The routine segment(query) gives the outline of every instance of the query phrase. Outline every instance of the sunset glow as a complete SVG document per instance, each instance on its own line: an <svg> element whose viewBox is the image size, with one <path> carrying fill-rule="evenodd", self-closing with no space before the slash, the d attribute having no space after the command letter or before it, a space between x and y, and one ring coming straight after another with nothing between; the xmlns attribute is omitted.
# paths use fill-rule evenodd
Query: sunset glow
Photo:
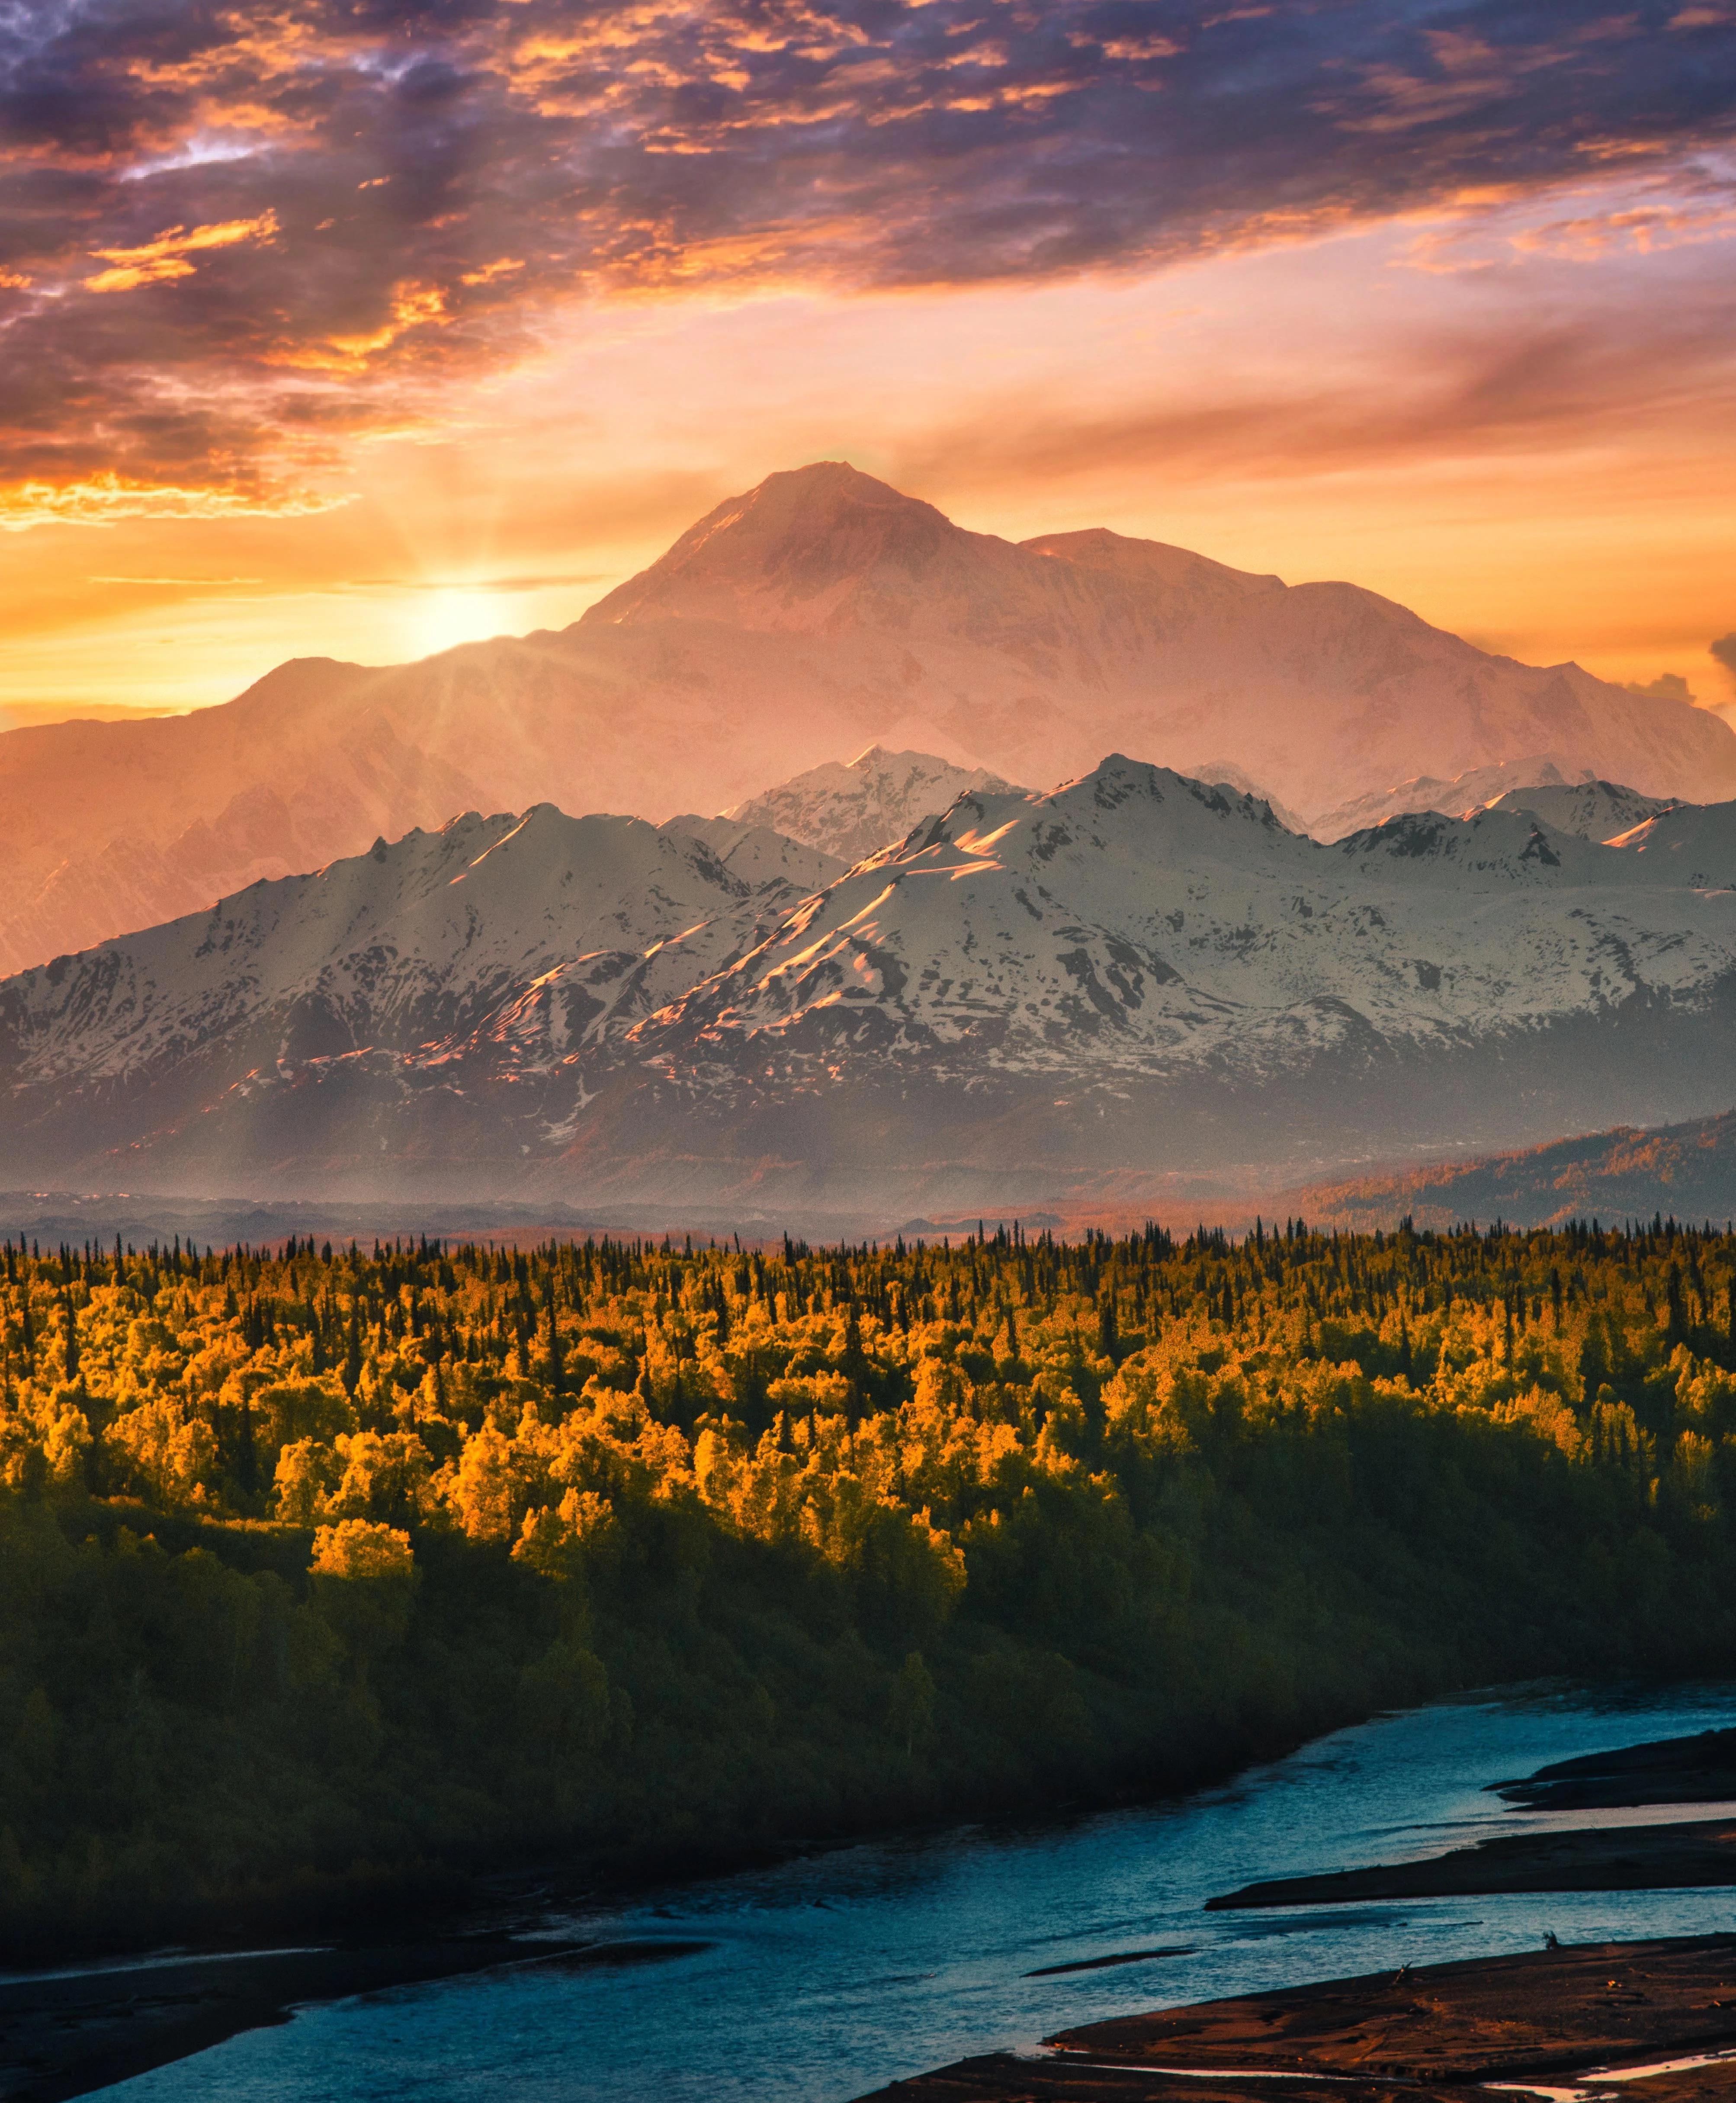
<svg viewBox="0 0 1736 2103"><path fill-rule="evenodd" d="M227 2103L1425 2103L1736 2101L1730 1908L1736 1727L1736 0L0 0L0 2091Z"/></svg>
<svg viewBox="0 0 1736 2103"><path fill-rule="evenodd" d="M1674 671L1708 705L1736 699L1708 644L1736 628L1731 100L1736 13L1725 6L1257 8L1212 16L1171 4L662 7L586 13L537 0L524 6L185 16L86 32L75 14L7 28L11 198L0 269L5 408L0 498L8 649L0 704L195 705L225 698L294 653L390 661L485 634L563 625L720 497L808 458L844 457L981 529L1014 536L1102 522L1290 579L1351 576L1495 649L1639 681Z"/></svg>

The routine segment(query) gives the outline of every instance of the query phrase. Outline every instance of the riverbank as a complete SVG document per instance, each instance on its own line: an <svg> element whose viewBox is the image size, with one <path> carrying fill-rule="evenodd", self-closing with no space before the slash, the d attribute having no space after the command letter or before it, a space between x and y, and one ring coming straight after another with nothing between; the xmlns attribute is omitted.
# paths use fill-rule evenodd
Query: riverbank
<svg viewBox="0 0 1736 2103"><path fill-rule="evenodd" d="M1422 1860L1260 1881L1209 1899L1206 1910L1218 1911L1424 1897L1520 1893L1715 1888L1736 1883L1736 1732L1725 1729L1611 1749L1542 1767L1527 1777L1485 1785L1516 1812L1576 1812L1719 1803L1722 1815L1708 1820L1506 1834Z"/></svg>
<svg viewBox="0 0 1736 2103"><path fill-rule="evenodd" d="M493 1933L447 1936L388 1945L274 1950L197 1954L174 1953L65 1972L0 1977L0 2103L61 2103L203 2051L243 2032L287 2021L295 2007L481 1972L534 1967L579 1970L669 1961L694 1954L702 1945L676 1939L578 1942Z"/></svg>
<svg viewBox="0 0 1736 2103"><path fill-rule="evenodd" d="M1208 1898L1237 1883L1367 1860L1371 1834L1437 1849L1489 1830L1487 1783L1607 1747L1736 1724L1736 1687L1649 1690L1525 1686L1394 1713L1182 1798L1094 1815L916 1827L716 1877L618 1892L556 1876L489 1878L461 1916L427 1903L346 1936L347 1944L473 1932L656 1945L665 1962L581 1967L509 1960L465 1977L300 2002L295 2015L128 2084L140 2103L355 2103L391 2092L436 2103L532 2092L596 2103L833 2102L973 2054L1034 2050L1043 2037L1163 2003L1198 2003L1321 1980L1540 1949L1546 1930L1571 1943L1701 1936L1732 1926L1732 1893L1694 1891L1206 1913ZM283 1944L336 1941L329 1933L280 1938Z"/></svg>
<svg viewBox="0 0 1736 2103"><path fill-rule="evenodd" d="M112 1961L0 1976L0 2103L55 2103L190 2055L247 2030L282 2023L292 2010L398 1986L531 1967L575 1970L676 1960L711 1946L656 1921L667 1899L699 1888L695 1878L724 1872L739 1877L807 1861L819 1876L844 1854L835 1843L703 1865L616 1861L604 1874L598 1864L496 1874L462 1886L432 1883L372 1891L367 1905L344 1918L326 1900L261 1949L231 1936L226 1947L120 1957ZM1639 1843L1624 1881L1628 1888L1681 1887L1664 1858L1698 1826L1525 1835L1396 1869L1349 1873L1363 1878L1487 1870L1502 1848L1587 1850L1578 1888L1614 1888L1609 1842ZM1525 1792L1564 1772L1645 1766L1666 1792L1712 1733L1613 1750L1541 1768L1522 1782L1487 1786ZM1195 1938L1031 1965L1026 1977L1058 1981L1195 1954ZM1329 1878L1299 1878L1252 1888L1326 1897L1349 1896ZM1077 2066L1043 2072L1044 2094L1074 2095L1091 2070ZM904 1829L893 1842L945 1847L958 1828ZM599 1914L638 1901L636 1928ZM1481 1875L1475 1889L1533 1888ZM1005 2071L1000 2057L982 2062L991 2082ZM1193 1903L1222 1913L1207 1886ZM1019 2062L1021 2080L1038 2079L1027 2062Z"/></svg>
<svg viewBox="0 0 1736 2103"><path fill-rule="evenodd" d="M1710 1730L1695 1735L1613 1749L1567 1761L1547 1764L1526 1778L1488 1785L1489 1790L1515 1808L1533 1811L1572 1811L1693 1803L1736 1803L1736 1730Z"/></svg>
<svg viewBox="0 0 1736 2103"><path fill-rule="evenodd" d="M860 2103L1032 2103L1037 2097L1076 2103L1374 2103L1374 2099L1485 2098L1489 2103L1516 2088L1575 2103L1609 2079L1632 2103L1685 2103L1691 2096L1736 2096L1736 2060L1711 2056L1736 2051L1736 1935L1600 1944L1414 1967L1119 2018L1060 2031L1045 2039L1045 2057L983 2055L875 2092Z"/></svg>
<svg viewBox="0 0 1736 2103"><path fill-rule="evenodd" d="M1703 1888L1736 1885L1736 1815L1676 1824L1503 1835L1420 1861L1257 1882L1207 1901L1208 1911L1453 1896Z"/></svg>

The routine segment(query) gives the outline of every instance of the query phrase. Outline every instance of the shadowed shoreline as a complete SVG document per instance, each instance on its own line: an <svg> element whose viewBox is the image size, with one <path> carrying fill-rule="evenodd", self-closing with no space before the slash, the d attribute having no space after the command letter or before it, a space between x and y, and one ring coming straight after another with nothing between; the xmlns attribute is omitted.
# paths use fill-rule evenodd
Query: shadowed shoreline
<svg viewBox="0 0 1736 2103"><path fill-rule="evenodd" d="M367 1948L305 1948L218 1954L172 1954L57 1973L0 1978L0 2098L6 2103L61 2103L208 2049L244 2031L287 2022L295 2007L484 1972L531 1966L576 1968L654 1963L692 1954L707 1945L691 1941L639 1939L584 1943L552 1941L496 1933L443 1937Z"/></svg>

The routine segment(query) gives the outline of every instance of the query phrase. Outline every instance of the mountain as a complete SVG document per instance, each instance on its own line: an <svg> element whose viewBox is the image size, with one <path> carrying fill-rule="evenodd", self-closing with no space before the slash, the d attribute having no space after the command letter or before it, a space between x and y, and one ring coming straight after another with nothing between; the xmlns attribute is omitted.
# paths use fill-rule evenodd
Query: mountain
<svg viewBox="0 0 1736 2103"><path fill-rule="evenodd" d="M1484 808L1529 811L1556 829L1601 842L1676 807L1680 797L1646 795L1624 785L1598 779L1589 768L1572 771L1547 755L1472 770L1447 783L1426 776L1354 799L1319 817L1308 829L1328 843L1384 823L1394 816L1426 810L1466 819Z"/></svg>
<svg viewBox="0 0 1736 2103"><path fill-rule="evenodd" d="M837 644L901 682L952 740L1010 777L1042 780L1084 766L1115 744L1196 770L1229 750L1304 812L1447 760L1451 775L1543 750L1570 753L1574 764L1663 794L1736 786L1736 744L1707 712L1599 682L1574 665L1538 669L1482 652L1373 594L1344 583L1287 585L1175 548L1096 529L1012 543L958 529L938 511L835 463L779 475L707 514L651 567L590 608L581 626L784 637L812 649Z"/></svg>
<svg viewBox="0 0 1736 2103"><path fill-rule="evenodd" d="M1232 762L1220 759L1207 763L1197 770L1195 777L1211 785L1267 803L1280 824L1289 830L1300 834L1310 831L1307 822Z"/></svg>
<svg viewBox="0 0 1736 2103"><path fill-rule="evenodd" d="M652 819L735 807L777 781L879 742L928 751L1012 781L1054 782L1120 748L1212 775L1225 755L1304 815L1425 773L1444 779L1541 752L1654 796L1736 794L1736 734L1710 712L1605 684L1571 665L1537 669L1482 652L1375 594L1342 582L1288 585L1175 548L1093 530L1015 543L959 528L933 508L835 462L778 474L713 510L653 565L562 631L467 645L414 665L373 669L309 657L281 665L231 703L174 718L47 725L0 734L0 824L9 847L0 887L0 970L14 970L208 905L254 881L315 866L471 809L618 810Z"/></svg>
<svg viewBox="0 0 1736 2103"><path fill-rule="evenodd" d="M730 820L762 826L852 863L903 838L921 821L942 815L961 794L1010 792L1012 785L982 768L966 770L928 754L906 752L888 753L876 745L846 765L829 762L737 806L724 816Z"/></svg>
<svg viewBox="0 0 1736 2103"><path fill-rule="evenodd" d="M1594 779L1575 784L1544 785L1508 790L1489 803L1489 809L1525 811L1552 828L1600 843L1613 843L1637 826L1663 816L1678 807L1674 799L1647 797L1622 785Z"/></svg>
<svg viewBox="0 0 1736 2103"><path fill-rule="evenodd" d="M1115 755L1083 780L1040 798L1013 792L967 794L941 820L860 865L801 908L761 946L649 1020L640 1034L666 1058L756 1072L873 1044L940 1074L952 1067L1084 1077L1209 1069L1255 1080L1372 1031L1386 1046L1446 1047L1618 1006L1641 994L1689 996L1719 984L1736 962L1736 890L1703 899L1698 860L1681 868L1544 829L1525 813L1485 812L1466 822L1414 814L1327 848L1287 832L1266 806Z"/></svg>
<svg viewBox="0 0 1736 2103"><path fill-rule="evenodd" d="M1589 767L1576 768L1547 754L1471 768L1448 781L1427 773L1353 796L1332 808L1317 813L1306 829L1328 843L1409 812L1433 810L1449 816L1467 817L1512 790L1524 791L1545 785L1569 785L1594 777Z"/></svg>
<svg viewBox="0 0 1736 2103"><path fill-rule="evenodd" d="M1596 1217L1606 1225L1663 1214L1685 1223L1736 1220L1736 1109L1721 1114L1653 1130L1624 1127L1494 1157L1321 1185L1284 1193L1278 1202L1317 1225L1366 1231L1394 1226L1408 1216L1417 1227L1444 1229L1468 1220L1486 1224L1499 1220L1517 1227L1543 1227Z"/></svg>
<svg viewBox="0 0 1736 2103"><path fill-rule="evenodd" d="M1116 1177L1212 1172L1293 1181L1395 1154L1522 1145L1614 1115L1638 1123L1705 1114L1736 1099L1736 865L1720 887L1704 881L1709 843L1731 834L1736 806L1667 813L1645 837L1604 846L1503 810L1462 820L1414 813L1331 846L1287 831L1264 803L1115 756L1048 794L982 789L853 867L761 829L714 820L710 839L627 818L474 816L299 878L260 884L210 910L0 983L0 1078L11 1104L2 1180L16 1185L700 1208L786 1209L862 1224L983 1208L999 1214Z"/></svg>
<svg viewBox="0 0 1736 2103"><path fill-rule="evenodd" d="M628 817L570 818L546 804L520 816L465 814L434 834L419 831L308 875L260 883L209 909L16 976L0 985L0 1065L12 1088L6 1161L57 1160L83 1119L107 1139L105 1166L184 1154L207 1122L214 1132L270 1115L286 1079L305 1078L349 1099L407 1065L431 1079L461 1122L465 1077L477 1066L510 1070L521 1041L561 1051L642 1017L754 945L807 892L842 871L837 860L752 828L738 828L725 849ZM292 1118L278 1142L294 1157L305 1141ZM321 1167L354 1181L356 1163L337 1161ZM391 1139L369 1136L368 1154L391 1154Z"/></svg>
<svg viewBox="0 0 1736 2103"><path fill-rule="evenodd" d="M1662 878L1695 889L1721 891L1736 882L1736 804L1673 806L1648 817L1612 838L1609 843L1635 858L1644 858Z"/></svg>

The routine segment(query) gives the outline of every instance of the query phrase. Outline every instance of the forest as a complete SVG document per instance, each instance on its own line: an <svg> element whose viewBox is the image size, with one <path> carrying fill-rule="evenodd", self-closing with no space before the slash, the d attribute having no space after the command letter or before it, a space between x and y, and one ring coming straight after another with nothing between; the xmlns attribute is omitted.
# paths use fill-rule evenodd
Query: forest
<svg viewBox="0 0 1736 2103"><path fill-rule="evenodd" d="M598 1240L536 1247L4 1247L0 1299L0 1938L11 1956L351 1926L527 1865L591 1879L693 1871L909 1821L1027 1814L1182 1788L1385 1706L1500 1679L1729 1672L1736 1661L1736 1239L1658 1220L1641 1229L1323 1234L1293 1220L1234 1242L1213 1231L1062 1243L1004 1229L938 1245L746 1247Z"/></svg>

